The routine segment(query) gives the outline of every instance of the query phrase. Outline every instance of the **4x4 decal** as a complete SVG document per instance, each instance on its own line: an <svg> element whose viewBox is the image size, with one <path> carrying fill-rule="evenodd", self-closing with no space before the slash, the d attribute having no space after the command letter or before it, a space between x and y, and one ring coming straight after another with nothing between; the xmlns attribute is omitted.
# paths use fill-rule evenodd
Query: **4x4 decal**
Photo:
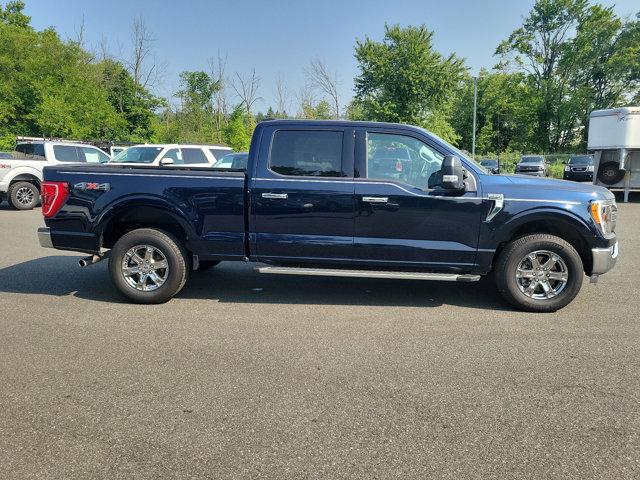
<svg viewBox="0 0 640 480"><path fill-rule="evenodd" d="M83 190L81 191L90 190L107 191L111 188L109 183L82 182L74 184L73 188L77 190Z"/></svg>

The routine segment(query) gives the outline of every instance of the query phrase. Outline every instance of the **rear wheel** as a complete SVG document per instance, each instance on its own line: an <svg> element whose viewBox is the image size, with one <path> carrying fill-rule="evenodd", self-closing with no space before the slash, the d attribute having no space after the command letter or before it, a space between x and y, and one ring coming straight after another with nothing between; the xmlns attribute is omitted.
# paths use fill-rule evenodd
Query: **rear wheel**
<svg viewBox="0 0 640 480"><path fill-rule="evenodd" d="M15 208L19 210L31 210L37 206L40 198L39 191L36 185L29 182L16 182L10 186L8 194L9 203Z"/></svg>
<svg viewBox="0 0 640 480"><path fill-rule="evenodd" d="M583 280L583 265L579 254L568 242L556 236L545 234L535 234L519 238L507 245L500 255L496 263L495 276L498 290L509 303L522 310L534 312L552 312L564 307L572 301L579 291Z"/></svg>
<svg viewBox="0 0 640 480"><path fill-rule="evenodd" d="M116 287L127 297L137 303L149 304L166 302L178 293L183 287L187 280L188 268L187 254L177 239L168 233L156 229L144 228L131 231L120 238L113 247L109 261L109 269L112 280Z"/></svg>

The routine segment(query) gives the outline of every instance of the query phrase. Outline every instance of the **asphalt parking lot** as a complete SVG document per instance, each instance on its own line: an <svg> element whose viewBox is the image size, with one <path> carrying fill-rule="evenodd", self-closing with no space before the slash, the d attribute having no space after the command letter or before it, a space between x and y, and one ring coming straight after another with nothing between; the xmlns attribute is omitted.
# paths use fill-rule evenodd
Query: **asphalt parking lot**
<svg viewBox="0 0 640 480"><path fill-rule="evenodd" d="M488 284L454 284L407 281L259 276L249 265L225 263L206 273L193 273L184 291L165 306L128 305L110 285L105 262L83 270L76 266L79 255L40 248L34 232L42 223L40 211L20 212L0 206L0 479L151 478L363 478L563 478L640 478L640 195L634 195L635 204L620 204L618 230L622 251L617 267L593 286L586 282L574 303L554 314L522 314L505 307Z"/></svg>

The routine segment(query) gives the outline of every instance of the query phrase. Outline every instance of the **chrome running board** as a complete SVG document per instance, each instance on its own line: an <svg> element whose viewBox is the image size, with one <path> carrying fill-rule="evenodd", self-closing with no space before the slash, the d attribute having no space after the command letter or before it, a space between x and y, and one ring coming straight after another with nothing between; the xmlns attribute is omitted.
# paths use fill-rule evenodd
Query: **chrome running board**
<svg viewBox="0 0 640 480"><path fill-rule="evenodd" d="M480 275L460 274L411 272L391 271L355 270L314 268L294 267L282 267L267 266L263 267L256 267L255 270L262 274L302 275L344 277L375 278L418 280L443 281L472 282L480 280Z"/></svg>

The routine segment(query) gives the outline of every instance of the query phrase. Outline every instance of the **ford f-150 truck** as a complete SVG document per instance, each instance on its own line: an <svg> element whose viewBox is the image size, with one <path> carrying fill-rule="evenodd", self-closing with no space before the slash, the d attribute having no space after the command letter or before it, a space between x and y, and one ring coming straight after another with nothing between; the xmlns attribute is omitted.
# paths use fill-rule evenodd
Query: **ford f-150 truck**
<svg viewBox="0 0 640 480"><path fill-rule="evenodd" d="M133 302L156 303L167 301L182 289L191 270L210 268L223 260L259 262L259 273L412 279L469 282L493 272L498 291L516 307L531 311L554 311L567 305L578 293L585 273L594 280L612 268L619 253L615 230L617 210L613 195L604 188L558 180L491 174L449 144L421 128L403 125L365 122L276 120L259 123L253 135L246 170L187 168L105 166L73 168L47 167L42 185L45 226L38 231L41 246L89 253L79 264L89 265L109 256L109 272L115 286Z"/></svg>

